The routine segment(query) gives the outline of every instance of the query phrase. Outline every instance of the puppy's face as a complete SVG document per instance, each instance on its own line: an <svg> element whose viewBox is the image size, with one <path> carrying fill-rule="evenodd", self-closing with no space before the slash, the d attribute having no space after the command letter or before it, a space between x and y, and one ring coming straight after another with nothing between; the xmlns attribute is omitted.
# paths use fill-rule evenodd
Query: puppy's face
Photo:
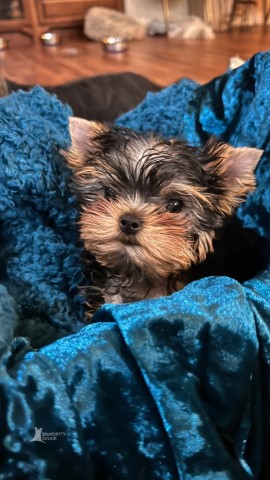
<svg viewBox="0 0 270 480"><path fill-rule="evenodd" d="M193 264L202 261L211 249L216 229L221 225L223 217L231 214L233 210L255 186L254 170L262 152L256 149L242 148L235 149L212 139L203 149L196 148L175 140L169 141L162 140L153 135L138 134L128 129L72 118L70 118L70 131L72 143L70 150L64 154L74 172L73 180L74 190L81 206L81 235L86 249L93 253L101 264L119 274L131 275L134 270L142 272L148 278L153 279L164 278L188 269Z"/></svg>

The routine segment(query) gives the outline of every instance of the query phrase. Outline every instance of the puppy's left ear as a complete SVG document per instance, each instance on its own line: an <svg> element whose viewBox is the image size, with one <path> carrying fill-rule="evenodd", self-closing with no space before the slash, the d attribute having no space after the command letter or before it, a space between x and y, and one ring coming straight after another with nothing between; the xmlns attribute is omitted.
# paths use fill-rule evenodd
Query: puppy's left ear
<svg viewBox="0 0 270 480"><path fill-rule="evenodd" d="M216 140L211 139L206 145L203 152L202 165L205 171L208 175L209 181L210 191L212 186L217 195L218 206L223 214L230 214L233 208L237 206L244 200L248 193L254 190L256 185L255 170L264 150L254 148L242 147L238 148L234 148L227 144L222 143Z"/></svg>
<svg viewBox="0 0 270 480"><path fill-rule="evenodd" d="M88 156L96 149L98 149L98 144L97 139L99 135L106 132L109 128L105 124L98 122L90 121L76 117L69 117L69 129L71 140L71 145L69 149L61 152L66 159L69 165L73 168L79 168L83 166L87 160Z"/></svg>

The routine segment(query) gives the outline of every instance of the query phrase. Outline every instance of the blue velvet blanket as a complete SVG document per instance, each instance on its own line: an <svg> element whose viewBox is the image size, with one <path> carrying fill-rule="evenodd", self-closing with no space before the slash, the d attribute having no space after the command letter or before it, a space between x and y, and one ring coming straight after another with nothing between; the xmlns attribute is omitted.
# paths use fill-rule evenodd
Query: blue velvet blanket
<svg viewBox="0 0 270 480"><path fill-rule="evenodd" d="M257 169L258 188L238 212L245 224L256 228L265 239L265 270L243 285L227 277L209 277L188 285L185 289L168 297L123 305L106 305L96 313L95 324L84 326L84 305L77 286L84 283L80 265L81 248L76 225L77 214L74 199L69 190L69 174L58 151L69 144L68 125L70 109L38 87L28 93L20 92L0 100L0 241L1 245L0 328L1 381L0 388L1 435L0 479L51 480L71 479L104 480L219 480L270 479L270 274L268 267L270 260L270 52L257 55L240 68L201 86L184 79L156 94L149 94L141 105L118 120L119 124L140 130L154 131L166 137L176 136L201 145L211 133L237 146L248 145L264 149L265 153Z"/></svg>

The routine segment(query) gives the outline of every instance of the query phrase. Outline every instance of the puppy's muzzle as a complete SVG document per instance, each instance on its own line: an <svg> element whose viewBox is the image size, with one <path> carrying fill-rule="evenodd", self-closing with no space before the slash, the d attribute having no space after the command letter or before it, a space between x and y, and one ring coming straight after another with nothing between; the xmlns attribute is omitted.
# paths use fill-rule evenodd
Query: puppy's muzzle
<svg viewBox="0 0 270 480"><path fill-rule="evenodd" d="M134 235L141 229L142 223L137 217L130 215L125 215L121 217L119 222L121 231L127 235Z"/></svg>

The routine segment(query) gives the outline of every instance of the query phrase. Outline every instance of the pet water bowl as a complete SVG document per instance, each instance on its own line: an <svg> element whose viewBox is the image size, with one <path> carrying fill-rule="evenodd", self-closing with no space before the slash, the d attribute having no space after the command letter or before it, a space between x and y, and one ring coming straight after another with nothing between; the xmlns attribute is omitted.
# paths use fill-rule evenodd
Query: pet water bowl
<svg viewBox="0 0 270 480"><path fill-rule="evenodd" d="M60 34L49 32L42 34L41 37L42 44L47 47L48 46L56 46L60 44L61 40Z"/></svg>
<svg viewBox="0 0 270 480"><path fill-rule="evenodd" d="M102 44L105 52L112 53L120 53L128 50L128 42L124 39L120 37L107 37L102 40Z"/></svg>

